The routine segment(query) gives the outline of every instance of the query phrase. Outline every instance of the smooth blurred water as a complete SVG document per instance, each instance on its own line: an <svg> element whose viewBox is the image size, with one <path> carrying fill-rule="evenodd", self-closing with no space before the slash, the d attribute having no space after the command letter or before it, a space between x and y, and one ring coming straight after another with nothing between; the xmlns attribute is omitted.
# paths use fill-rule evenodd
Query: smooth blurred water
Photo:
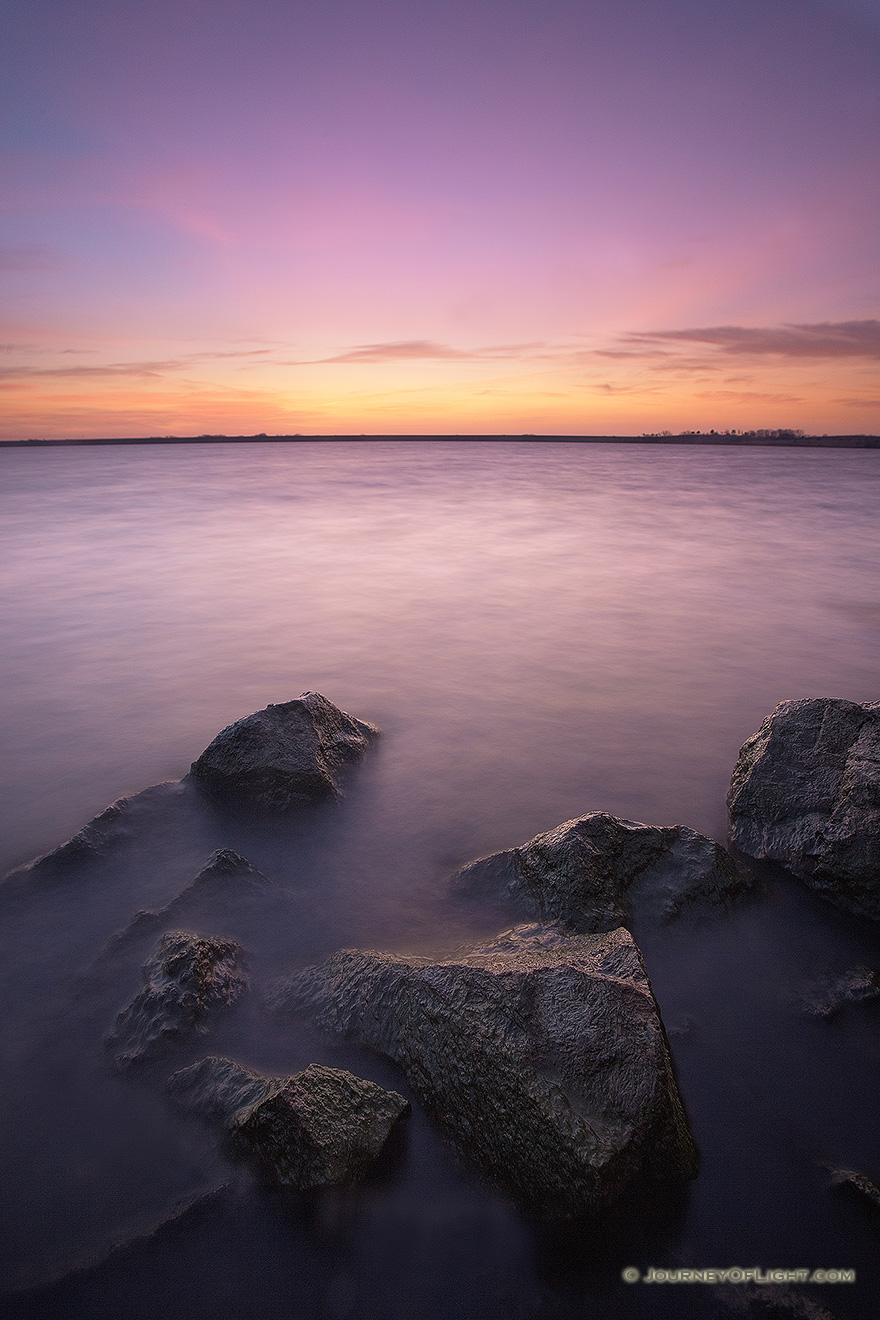
<svg viewBox="0 0 880 1320"><path fill-rule="evenodd" d="M352 778L345 801L268 832L212 818L181 802L151 845L101 883L9 901L4 917L4 1130L12 1136L3 1168L8 1279L23 1284L100 1253L229 1175L212 1135L168 1113L160 1089L108 1076L99 1039L133 987L126 979L80 993L78 976L133 911L172 898L221 842L237 847L286 887L286 917L247 932L257 980L349 944L439 950L498 928L499 913L463 913L446 899L445 877L459 863L596 808L656 824L681 822L723 839L726 788L739 746L780 699L819 694L874 700L880 691L880 453L512 442L351 442L0 451L0 672L4 696L0 769L3 871L59 843L115 797L182 774L220 728L248 712L312 689L384 729L381 744ZM821 1163L848 1162L880 1178L876 1129L877 1015L871 1004L828 1026L800 1019L790 999L812 971L878 962L876 933L773 875L763 898L731 918L685 930L638 930L704 1161L686 1205L662 1225L634 1224L626 1247L543 1241L495 1191L480 1184L418 1114L394 1166L328 1225L304 1222L251 1187L186 1218L173 1238L149 1239L137 1255L28 1302L27 1316L207 1315L222 1302L227 1316L366 1317L698 1316L728 1313L708 1290L628 1288L617 1282L620 1264L684 1264L843 1267L873 1259L871 1218L829 1191ZM218 1028L209 1046L278 1072L321 1057L402 1088L392 1066L298 1032L282 1040L254 1009ZM858 1286L820 1293L838 1315L870 1319L880 1304L875 1270L863 1267ZM233 1262L224 1241L245 1244Z"/></svg>

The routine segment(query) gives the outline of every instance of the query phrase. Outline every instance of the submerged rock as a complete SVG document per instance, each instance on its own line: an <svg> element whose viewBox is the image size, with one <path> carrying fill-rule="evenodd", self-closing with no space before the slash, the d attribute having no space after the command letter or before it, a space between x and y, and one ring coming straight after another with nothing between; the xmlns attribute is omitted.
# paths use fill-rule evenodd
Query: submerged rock
<svg viewBox="0 0 880 1320"><path fill-rule="evenodd" d="M453 891L463 894L482 894L508 898L523 915L547 922L561 922L580 932L608 930L628 922L634 894L669 920L698 903L722 903L754 887L754 878L722 846L684 826L655 827L621 819L607 813L594 812L566 822L519 847L469 863L452 878Z"/></svg>
<svg viewBox="0 0 880 1320"><path fill-rule="evenodd" d="M260 897L276 889L275 884L241 855L229 848L221 848L214 852L190 884L162 909L138 911L126 927L114 936L105 950L103 955L112 954L143 937L184 919L190 919L207 906L215 906L215 901L231 900L236 903Z"/></svg>
<svg viewBox="0 0 880 1320"><path fill-rule="evenodd" d="M839 1314L828 1309L812 1296L797 1288L778 1284L760 1286L752 1283L717 1286L711 1291L724 1308L724 1315L744 1317L748 1320L844 1320Z"/></svg>
<svg viewBox="0 0 880 1320"><path fill-rule="evenodd" d="M832 697L782 702L741 749L728 794L731 842L746 855L781 862L822 896L856 913L880 920L880 702L858 703Z"/></svg>
<svg viewBox="0 0 880 1320"><path fill-rule="evenodd" d="M673 1075L667 1043L639 950L626 929L577 937L557 927L520 927L459 957L441 961L348 950L281 983L273 997L276 1008L314 1012L319 1025L381 1051L399 1063L428 1111L467 1154L519 1202L547 1218L567 1218L612 1204L638 1173L664 1177L695 1177L696 1156Z"/></svg>
<svg viewBox="0 0 880 1320"><path fill-rule="evenodd" d="M184 1109L208 1119L221 1122L235 1148L256 1159L278 1184L303 1189L360 1181L377 1159L395 1123L410 1107L405 1097L344 1071L313 1064L294 1076L278 1078L262 1077L225 1058L208 1058L171 1076L165 1088Z"/></svg>
<svg viewBox="0 0 880 1320"><path fill-rule="evenodd" d="M340 793L336 776L345 765L361 758L380 731L374 726L341 711L320 694L307 692L297 699L261 710L223 729L191 767L190 775L209 792L223 799L281 812L299 803Z"/></svg>
<svg viewBox="0 0 880 1320"><path fill-rule="evenodd" d="M818 978L808 986L800 1001L803 1008L810 1016L825 1020L830 1019L846 1007L880 998L880 979L875 971L862 965L838 974Z"/></svg>
<svg viewBox="0 0 880 1320"><path fill-rule="evenodd" d="M91 866L117 854L131 842L146 815L184 791L178 780L154 785L132 796L121 798L106 808L69 839L54 849L10 873L7 880L31 877L50 880Z"/></svg>
<svg viewBox="0 0 880 1320"><path fill-rule="evenodd" d="M880 1188L874 1182L858 1171L847 1169L832 1169L832 1185L844 1192L853 1194L863 1202L871 1205L875 1210L880 1211Z"/></svg>
<svg viewBox="0 0 880 1320"><path fill-rule="evenodd" d="M215 1011L233 1004L247 988L247 979L240 966L243 949L233 940L200 937L184 931L173 931L162 936L143 968L144 987L118 1016L104 1043L119 1070L159 1055L171 1044L205 1027L204 1019Z"/></svg>

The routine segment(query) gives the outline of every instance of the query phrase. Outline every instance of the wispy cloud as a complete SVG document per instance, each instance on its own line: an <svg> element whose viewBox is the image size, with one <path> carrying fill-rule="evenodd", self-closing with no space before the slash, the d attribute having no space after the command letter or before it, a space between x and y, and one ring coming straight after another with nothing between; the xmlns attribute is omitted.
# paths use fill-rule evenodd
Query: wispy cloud
<svg viewBox="0 0 880 1320"><path fill-rule="evenodd" d="M805 324L785 324L779 327L752 327L730 326L631 333L622 337L621 342L637 355L640 351L646 356L656 354L658 345L680 343L713 347L727 355L774 355L792 358L857 358L880 359L880 320L867 320Z"/></svg>
<svg viewBox="0 0 880 1320"><path fill-rule="evenodd" d="M697 392L695 396L700 399L746 403L755 401L785 403L798 403L803 402L802 398L788 394L756 391L744 391L718 390L714 391Z"/></svg>
<svg viewBox="0 0 880 1320"><path fill-rule="evenodd" d="M37 378L51 378L60 379L125 377L132 378L159 378L170 374L192 369L202 362L224 359L263 359L272 353L271 349L253 349L249 350L206 351L168 359L114 363L99 365L80 365L35 367L26 365L0 368L0 380L25 380ZM66 349L65 354L74 351Z"/></svg>
<svg viewBox="0 0 880 1320"><path fill-rule="evenodd" d="M137 377L143 378L163 376L172 371L178 370L185 364L181 361L172 359L163 361L108 364L91 366L85 365L62 367L33 368L29 367L12 367L0 369L0 379L13 379L56 378L61 379L78 378Z"/></svg>
<svg viewBox="0 0 880 1320"><path fill-rule="evenodd" d="M530 343L492 346L470 349L461 349L428 340L405 340L356 346L339 354L311 361L321 363L382 363L406 360L442 360L475 361L513 359L528 355L530 351L544 346L540 343Z"/></svg>

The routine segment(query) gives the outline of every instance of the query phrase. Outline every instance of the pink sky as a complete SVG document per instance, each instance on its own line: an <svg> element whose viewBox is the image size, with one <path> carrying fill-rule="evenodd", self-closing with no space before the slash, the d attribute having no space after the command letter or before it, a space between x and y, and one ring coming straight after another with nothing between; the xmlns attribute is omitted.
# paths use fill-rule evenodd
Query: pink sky
<svg viewBox="0 0 880 1320"><path fill-rule="evenodd" d="M233 433L633 433L665 429L793 426L816 432L880 432L880 0L609 0L440 3L270 0L5 0L3 178L0 267L4 290L0 389L3 437Z"/></svg>

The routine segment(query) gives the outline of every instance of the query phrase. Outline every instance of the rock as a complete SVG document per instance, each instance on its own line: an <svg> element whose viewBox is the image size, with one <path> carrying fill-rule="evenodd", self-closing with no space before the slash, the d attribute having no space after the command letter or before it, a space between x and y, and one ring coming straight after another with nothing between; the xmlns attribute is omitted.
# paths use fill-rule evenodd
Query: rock
<svg viewBox="0 0 880 1320"><path fill-rule="evenodd" d="M844 1320L839 1314L828 1309L815 1298L794 1287L777 1284L762 1287L751 1283L718 1286L711 1291L724 1309L725 1314L744 1317L748 1320Z"/></svg>
<svg viewBox="0 0 880 1320"><path fill-rule="evenodd" d="M732 843L745 855L781 862L822 896L854 912L880 920L880 702L856 703L842 699L819 698L782 702L741 749L733 774L728 799Z"/></svg>
<svg viewBox="0 0 880 1320"><path fill-rule="evenodd" d="M274 811L283 811L302 802L339 794L337 775L345 765L362 758L379 729L341 711L320 694L308 692L296 699L252 714L223 729L191 767L190 775L215 797Z"/></svg>
<svg viewBox="0 0 880 1320"><path fill-rule="evenodd" d="M113 953L147 934L189 918L217 900L245 900L259 897L276 888L275 884L233 849L221 848L211 855L202 869L185 889L161 909L138 911L124 929L115 935L104 952Z"/></svg>
<svg viewBox="0 0 880 1320"><path fill-rule="evenodd" d="M876 1210L880 1211L880 1188L863 1174L854 1170L844 1169L832 1169L832 1184L843 1191L855 1194L863 1203L867 1202Z"/></svg>
<svg viewBox="0 0 880 1320"><path fill-rule="evenodd" d="M721 903L754 887L755 879L718 844L684 826L655 827L624 820L607 813L594 812L564 823L517 848L472 862L453 876L452 889L459 894L489 894L510 899L522 915L546 922L561 922L579 932L604 931L629 922L632 899L635 894L667 920L700 902Z"/></svg>
<svg viewBox="0 0 880 1320"><path fill-rule="evenodd" d="M859 966L841 973L817 979L808 986L800 1001L804 1010L813 1017L825 1020L832 1018L847 1006L871 1001L880 997L880 981L876 972L864 966Z"/></svg>
<svg viewBox="0 0 880 1320"><path fill-rule="evenodd" d="M118 1016L104 1043L119 1070L161 1054L171 1044L195 1032L206 1030L204 1019L215 1011L233 1004L247 988L247 979L240 967L243 949L232 940L199 937L184 931L172 931L162 936L143 968L144 987Z"/></svg>
<svg viewBox="0 0 880 1320"><path fill-rule="evenodd" d="M10 873L6 880L34 877L49 880L82 870L118 853L129 844L136 833L142 817L182 791L180 782L174 781L154 785L132 796L118 799L95 817L73 836L48 853Z"/></svg>
<svg viewBox="0 0 880 1320"><path fill-rule="evenodd" d="M234 1147L257 1161L279 1185L303 1189L360 1181L377 1159L396 1121L411 1107L404 1097L344 1071L313 1064L289 1078L268 1078L256 1074L225 1058L208 1058L171 1076L165 1089L188 1111L222 1123Z"/></svg>
<svg viewBox="0 0 880 1320"><path fill-rule="evenodd" d="M271 999L276 1009L314 1012L318 1024L381 1051L399 1063L427 1109L459 1146L520 1203L546 1218L567 1218L608 1207L638 1173L664 1177L695 1177L696 1155L675 1083L664 1032L638 948L626 929L578 937L558 927L520 927L460 956L443 961L347 950L280 983Z"/></svg>

